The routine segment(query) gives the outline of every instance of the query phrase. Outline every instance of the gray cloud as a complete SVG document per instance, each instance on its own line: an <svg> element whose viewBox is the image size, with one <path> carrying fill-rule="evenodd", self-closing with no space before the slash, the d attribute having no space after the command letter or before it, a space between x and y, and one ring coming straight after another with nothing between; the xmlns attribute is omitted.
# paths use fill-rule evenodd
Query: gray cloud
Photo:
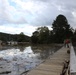
<svg viewBox="0 0 76 75"><path fill-rule="evenodd" d="M14 33L18 32L19 34L22 30L25 34L31 35L34 30L39 26L46 26L51 27L51 26L53 22L59 14L63 14L67 19L69 24L74 28L76 28L76 24L75 26L76 22L76 0L69 0L71 1L67 0L10 0L11 2L10 4L8 1L9 0L1 0L0 1L0 31ZM13 6L13 3L11 6L11 3L14 2L17 5Z"/></svg>
<svg viewBox="0 0 76 75"><path fill-rule="evenodd" d="M0 24L5 23L16 23L14 24L25 23L32 24L32 25L36 26L47 25L45 26L49 25L50 27L53 21L54 19L55 21L56 16L60 15L58 14L63 14L67 18L69 23L70 23L71 26L75 26L76 22L75 23L76 17L75 18L73 12L76 13L75 8L76 10L76 3L75 5L76 1L76 0L69 0L71 1L67 0L62 1L64 0L27 0L29 1L25 0L21 0L27 3L28 2L32 1L33 2L33 6L31 10L26 9L22 10L21 8L16 10L18 11L17 12L16 15L19 11L20 13L20 15L24 15L23 14L25 15L23 16L18 17L20 18L16 20L13 19L13 21L9 15L11 14L7 12L9 11L5 11L3 8L3 6L7 6L8 5L5 1L5 4L0 7L1 8L3 9L0 9L0 11L4 11L1 13L0 14Z"/></svg>
<svg viewBox="0 0 76 75"><path fill-rule="evenodd" d="M69 23L70 23L71 26L75 26L76 22L75 21L76 17L75 19L72 13L75 12L76 13L74 10L76 9L76 3L75 5L76 1L75 0L71 1L73 0L68 1L70 0L65 1L67 0L61 1L63 0L47 0L47 2L44 1L46 0L38 0L42 2L42 1L46 3L42 3L45 4L47 6L47 10L46 8L44 12L43 10L43 14L39 14L42 16L40 17L41 16L37 17L37 21L38 19L40 24L40 22L44 24L42 25L51 25L53 21L56 17L57 15L62 14L65 16L67 17L65 18L67 18ZM47 5L47 3L48 3L48 4ZM47 16L46 17L46 15L47 15ZM36 22L36 21L35 20L35 22Z"/></svg>
<svg viewBox="0 0 76 75"><path fill-rule="evenodd" d="M3 0L1 1L0 2L0 25L7 24L22 24L27 23L26 18L25 20L24 16L19 15L20 17L16 19L15 20L16 16L18 16L19 12L18 14L19 11L16 12L16 10L12 7L11 8L11 4L10 6L7 0ZM13 15L13 14L15 14L14 18ZM14 12L14 11L15 11L15 12Z"/></svg>

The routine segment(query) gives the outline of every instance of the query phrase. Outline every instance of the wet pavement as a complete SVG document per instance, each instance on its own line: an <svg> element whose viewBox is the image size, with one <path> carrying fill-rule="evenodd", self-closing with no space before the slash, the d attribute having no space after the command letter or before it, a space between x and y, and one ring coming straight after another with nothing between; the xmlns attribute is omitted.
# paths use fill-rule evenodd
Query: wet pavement
<svg viewBox="0 0 76 75"><path fill-rule="evenodd" d="M47 48L41 47L43 48L39 47L39 48L35 46L36 47L27 46L29 47L23 47L19 48L21 47L14 48L14 47L9 49L1 50L0 51L0 75L22 75L23 73L28 71L34 68L44 61L45 61L45 60L48 56L54 54L52 53L56 52L57 49L56 48L52 48L52 47Z"/></svg>

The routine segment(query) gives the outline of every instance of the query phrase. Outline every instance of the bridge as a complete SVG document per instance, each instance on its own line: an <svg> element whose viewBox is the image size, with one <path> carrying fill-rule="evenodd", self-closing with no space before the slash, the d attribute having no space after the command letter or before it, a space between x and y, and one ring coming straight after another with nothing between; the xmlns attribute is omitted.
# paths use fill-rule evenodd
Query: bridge
<svg viewBox="0 0 76 75"><path fill-rule="evenodd" d="M76 59L74 49L72 45L70 43L70 48L63 47L56 52L55 54L54 52L54 55L49 57L46 61L41 64L27 73L26 75L76 75ZM69 52L70 49L70 54ZM70 60L70 64L69 62Z"/></svg>

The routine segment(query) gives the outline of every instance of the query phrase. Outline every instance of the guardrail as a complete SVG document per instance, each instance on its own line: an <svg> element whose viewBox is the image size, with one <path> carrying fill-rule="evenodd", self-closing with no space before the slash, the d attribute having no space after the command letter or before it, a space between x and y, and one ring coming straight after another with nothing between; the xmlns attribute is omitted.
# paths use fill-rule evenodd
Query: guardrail
<svg viewBox="0 0 76 75"><path fill-rule="evenodd" d="M71 43L70 48L70 75L76 75L76 57L74 49Z"/></svg>

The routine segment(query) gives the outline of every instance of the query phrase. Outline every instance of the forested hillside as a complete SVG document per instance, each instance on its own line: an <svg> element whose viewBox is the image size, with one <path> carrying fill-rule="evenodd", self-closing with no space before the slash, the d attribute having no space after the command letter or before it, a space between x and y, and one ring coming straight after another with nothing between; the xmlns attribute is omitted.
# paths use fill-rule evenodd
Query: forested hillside
<svg viewBox="0 0 76 75"><path fill-rule="evenodd" d="M25 36L23 32L22 32L19 34L9 34L0 32L0 40L5 41L3 42L11 41L24 42L29 42L30 41L30 37L26 35Z"/></svg>

